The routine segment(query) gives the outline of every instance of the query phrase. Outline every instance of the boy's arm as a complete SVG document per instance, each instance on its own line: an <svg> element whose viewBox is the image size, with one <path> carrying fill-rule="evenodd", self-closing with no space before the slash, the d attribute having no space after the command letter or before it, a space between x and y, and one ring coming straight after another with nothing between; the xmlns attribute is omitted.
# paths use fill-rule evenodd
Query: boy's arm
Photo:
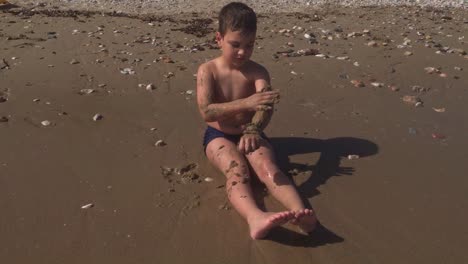
<svg viewBox="0 0 468 264"><path fill-rule="evenodd" d="M267 104L257 110L252 119L251 123L247 124L243 134L259 134L266 128L270 121L273 114L273 104ZM255 81L256 92L259 93L268 91L272 91L270 83L270 77L266 69L262 68L262 70L259 75Z"/></svg>
<svg viewBox="0 0 468 264"><path fill-rule="evenodd" d="M241 99L229 102L223 103L215 103L215 81L211 72L208 65L205 63L200 66L198 70L197 77L197 100L200 112L203 118L207 122L211 122L223 120L233 116L240 112L248 110L246 106Z"/></svg>

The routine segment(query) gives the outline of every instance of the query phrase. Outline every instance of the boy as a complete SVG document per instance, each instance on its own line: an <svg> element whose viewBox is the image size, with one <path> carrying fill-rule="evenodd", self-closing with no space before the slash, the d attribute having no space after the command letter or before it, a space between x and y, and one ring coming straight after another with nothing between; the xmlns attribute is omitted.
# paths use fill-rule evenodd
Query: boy
<svg viewBox="0 0 468 264"><path fill-rule="evenodd" d="M267 126L273 112L273 105L279 98L279 91L271 91L268 71L260 65L250 60L252 54L256 36L256 13L244 3L233 2L223 7L219 15L219 29L216 35L217 42L222 51L221 56L203 64L199 67L197 78L197 100L200 113L208 126L204 138L205 153L212 164L225 174L227 179L226 186L229 199L233 206L246 220L250 229L250 236L254 239L264 238L272 228L290 222L297 225L306 232L310 232L315 228L317 221L313 211L305 208L292 181L276 166L273 149L262 130ZM281 212L263 212L257 205L254 199L249 181L250 177L249 165L258 177L266 186L271 194L289 210Z"/></svg>

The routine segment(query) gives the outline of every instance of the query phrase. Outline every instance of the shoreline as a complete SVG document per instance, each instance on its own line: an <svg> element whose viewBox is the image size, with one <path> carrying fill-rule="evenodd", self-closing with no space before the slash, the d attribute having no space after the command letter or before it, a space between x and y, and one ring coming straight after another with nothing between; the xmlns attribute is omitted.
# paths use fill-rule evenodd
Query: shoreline
<svg viewBox="0 0 468 264"><path fill-rule="evenodd" d="M29 0L23 1L11 0L10 3L26 10L43 12L47 10L75 12L98 14L125 14L133 16L150 15L169 15L189 13L208 14L216 14L222 6L231 1L217 1L207 0L191 1L177 0L169 1L151 0L129 3L127 1L117 2L114 0L82 0L70 2L66 2L58 0L49 0L38 4L36 1ZM285 0L281 1L263 1L242 1L249 5L259 14L284 13L291 13L298 12L302 13L313 12L320 10L335 10L342 7L351 8L403 8L442 9L446 10L461 9L466 9L468 6L468 1L439 1L435 0L417 1L395 1L389 0L385 1L377 0L331 1L320 0L312 1Z"/></svg>

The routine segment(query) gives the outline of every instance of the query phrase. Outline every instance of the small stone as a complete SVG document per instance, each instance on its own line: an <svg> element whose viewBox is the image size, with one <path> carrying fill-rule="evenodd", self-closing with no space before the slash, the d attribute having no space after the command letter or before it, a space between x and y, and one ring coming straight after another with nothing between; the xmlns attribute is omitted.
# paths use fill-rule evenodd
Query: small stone
<svg viewBox="0 0 468 264"><path fill-rule="evenodd" d="M160 147L167 145L163 140L158 140L155 144L155 146Z"/></svg>
<svg viewBox="0 0 468 264"><path fill-rule="evenodd" d="M423 69L427 72L426 73L430 74L435 73L440 73L440 69L433 67L427 67Z"/></svg>
<svg viewBox="0 0 468 264"><path fill-rule="evenodd" d="M378 45L376 41L371 41L367 43L367 46L372 47L376 47Z"/></svg>
<svg viewBox="0 0 468 264"><path fill-rule="evenodd" d="M422 102L421 99L415 96L405 95L407 96L403 96L402 100L406 103L410 104L415 105L419 102L423 103Z"/></svg>
<svg viewBox="0 0 468 264"><path fill-rule="evenodd" d="M432 138L437 139L445 139L446 137L445 135L437 133L432 133Z"/></svg>
<svg viewBox="0 0 468 264"><path fill-rule="evenodd" d="M100 114L98 113L94 115L92 119L94 120L92 121L98 121L103 119L103 115Z"/></svg>
<svg viewBox="0 0 468 264"><path fill-rule="evenodd" d="M188 95L193 95L194 91L195 90L188 90L184 93Z"/></svg>
<svg viewBox="0 0 468 264"><path fill-rule="evenodd" d="M449 76L445 73L440 73L439 76L443 78L447 78Z"/></svg>
<svg viewBox="0 0 468 264"><path fill-rule="evenodd" d="M400 89L396 86L393 85L389 86L389 89L394 92L400 91L398 90Z"/></svg>
<svg viewBox="0 0 468 264"><path fill-rule="evenodd" d="M296 75L298 75L295 71L291 71L291 74Z"/></svg>
<svg viewBox="0 0 468 264"><path fill-rule="evenodd" d="M107 85L103 83L102 84L98 84L98 87L101 88L108 86Z"/></svg>
<svg viewBox="0 0 468 264"><path fill-rule="evenodd" d="M454 67L454 69L458 71L462 71L463 69L460 67Z"/></svg>
<svg viewBox="0 0 468 264"><path fill-rule="evenodd" d="M406 56L410 56L414 54L410 51L408 51L404 52L405 57Z"/></svg>
<svg viewBox="0 0 468 264"><path fill-rule="evenodd" d="M172 72L169 72L163 76L166 78L170 78L175 76L176 75Z"/></svg>
<svg viewBox="0 0 468 264"><path fill-rule="evenodd" d="M51 122L47 120L45 120L40 123L44 126L50 126L51 124Z"/></svg>
<svg viewBox="0 0 468 264"><path fill-rule="evenodd" d="M70 64L79 64L79 61L75 60L77 59L72 59L70 62Z"/></svg>
<svg viewBox="0 0 468 264"><path fill-rule="evenodd" d="M32 102L39 102L41 100L37 98L36 98L32 100L34 101Z"/></svg>
<svg viewBox="0 0 468 264"><path fill-rule="evenodd" d="M347 159L348 158L350 160L360 159L359 158L361 157L358 155L356 155L352 154L354 155L348 155Z"/></svg>
<svg viewBox="0 0 468 264"><path fill-rule="evenodd" d="M353 63L354 66L359 67L360 66L359 61L358 63L357 61Z"/></svg>
<svg viewBox="0 0 468 264"><path fill-rule="evenodd" d="M356 80L352 80L350 81L356 88L365 87L365 85L362 81Z"/></svg>
<svg viewBox="0 0 468 264"><path fill-rule="evenodd" d="M0 119L0 123L5 123L9 121L8 117L4 116L1 116Z"/></svg>
<svg viewBox="0 0 468 264"><path fill-rule="evenodd" d="M341 56L343 57L338 57L335 59L340 60L349 60L349 57L347 56Z"/></svg>

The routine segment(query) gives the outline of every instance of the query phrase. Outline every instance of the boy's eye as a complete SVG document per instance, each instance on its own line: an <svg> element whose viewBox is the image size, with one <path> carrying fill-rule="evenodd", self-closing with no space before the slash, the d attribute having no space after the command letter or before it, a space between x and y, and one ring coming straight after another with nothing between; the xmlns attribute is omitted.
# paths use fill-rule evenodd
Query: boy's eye
<svg viewBox="0 0 468 264"><path fill-rule="evenodd" d="M234 43L236 44L232 44L230 45L234 48L239 48L240 46L240 44Z"/></svg>

